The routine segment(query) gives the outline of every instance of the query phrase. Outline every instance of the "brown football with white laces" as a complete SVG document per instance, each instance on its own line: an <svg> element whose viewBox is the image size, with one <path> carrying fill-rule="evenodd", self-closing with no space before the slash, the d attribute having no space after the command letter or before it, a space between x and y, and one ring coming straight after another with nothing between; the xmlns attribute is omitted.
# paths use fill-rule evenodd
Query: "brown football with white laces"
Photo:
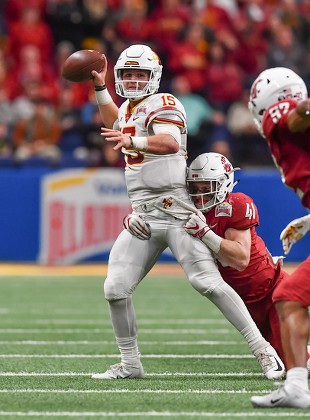
<svg viewBox="0 0 310 420"><path fill-rule="evenodd" d="M91 80L92 76L91 71L95 70L98 72L102 71L105 63L105 59L104 55L94 50L79 50L70 55L65 61L62 67L62 77L72 82L85 82Z"/></svg>

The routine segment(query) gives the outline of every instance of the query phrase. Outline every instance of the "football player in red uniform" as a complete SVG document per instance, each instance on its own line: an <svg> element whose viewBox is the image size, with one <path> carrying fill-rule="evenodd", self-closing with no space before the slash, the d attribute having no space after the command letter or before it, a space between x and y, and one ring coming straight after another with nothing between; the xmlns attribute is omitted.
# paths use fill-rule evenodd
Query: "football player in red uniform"
<svg viewBox="0 0 310 420"><path fill-rule="evenodd" d="M257 78L252 85L249 101L249 106L259 131L266 140L275 162L281 173L282 179L286 186L294 190L300 198L303 205L310 211L310 101L305 83L296 73L289 69L279 67L265 70ZM268 395L251 397L251 401L254 407L264 407L268 408L281 407L310 408L310 395L308 383L307 360L307 346L309 338L309 317L308 308L310 304L310 255L291 275L278 284L273 294L273 300L276 304L280 322L282 344L286 362L287 374L285 383L276 391ZM310 216L309 214L291 222L283 231L280 237L286 254L290 251L292 245L298 240L303 237L310 228Z"/></svg>
<svg viewBox="0 0 310 420"><path fill-rule="evenodd" d="M234 171L240 168L234 168L225 156L217 153L205 153L197 157L191 164L188 171L187 182L189 193L195 205L199 211L191 215L184 228L191 235L199 238L210 248L215 252L215 257L218 261L219 270L223 278L241 297L245 303L252 317L265 339L269 341L283 360L279 322L276 310L272 302L272 294L276 286L287 274L281 268L282 260L274 258L270 255L262 238L257 235L256 228L259 224L259 216L257 208L251 197L240 192L232 192L234 185ZM219 251L214 245L220 240L220 246Z"/></svg>

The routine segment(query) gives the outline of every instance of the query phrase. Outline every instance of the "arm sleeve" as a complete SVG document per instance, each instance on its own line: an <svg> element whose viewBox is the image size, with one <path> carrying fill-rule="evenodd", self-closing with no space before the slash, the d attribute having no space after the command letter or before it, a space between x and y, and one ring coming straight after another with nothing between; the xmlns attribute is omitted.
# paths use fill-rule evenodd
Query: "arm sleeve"
<svg viewBox="0 0 310 420"><path fill-rule="evenodd" d="M155 123L154 122L153 127L154 134L170 134L180 145L181 141L181 133L179 128L177 125L169 124L165 124Z"/></svg>

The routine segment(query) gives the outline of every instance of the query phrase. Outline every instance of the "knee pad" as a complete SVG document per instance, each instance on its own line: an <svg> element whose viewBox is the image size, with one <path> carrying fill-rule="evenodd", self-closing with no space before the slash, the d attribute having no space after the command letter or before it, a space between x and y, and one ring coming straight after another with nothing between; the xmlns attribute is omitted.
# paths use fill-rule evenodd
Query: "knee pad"
<svg viewBox="0 0 310 420"><path fill-rule="evenodd" d="M108 276L105 281L104 284L104 295L106 300L110 301L115 300L124 299L130 296L131 296L132 292L124 280L124 278L112 278Z"/></svg>

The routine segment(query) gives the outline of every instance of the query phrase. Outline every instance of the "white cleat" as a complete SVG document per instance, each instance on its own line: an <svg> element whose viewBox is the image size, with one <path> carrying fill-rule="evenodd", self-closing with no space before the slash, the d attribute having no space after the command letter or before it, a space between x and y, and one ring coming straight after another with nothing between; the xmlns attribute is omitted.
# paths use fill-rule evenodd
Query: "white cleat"
<svg viewBox="0 0 310 420"><path fill-rule="evenodd" d="M263 350L255 354L255 358L256 357L262 369L264 374L267 379L276 380L283 379L286 373L284 364L273 347L270 345Z"/></svg>
<svg viewBox="0 0 310 420"><path fill-rule="evenodd" d="M94 379L109 379L107 380L114 379L140 379L144 378L144 370L142 365L140 362L140 365L136 367L132 366L126 366L126 368L123 364L119 363L111 366L110 367L107 371L101 374L93 374L91 378Z"/></svg>
<svg viewBox="0 0 310 420"><path fill-rule="evenodd" d="M277 390L270 394L263 396L255 396L251 397L251 402L253 407L264 408L275 408L279 407L296 408L310 408L310 392L290 385L283 385Z"/></svg>

